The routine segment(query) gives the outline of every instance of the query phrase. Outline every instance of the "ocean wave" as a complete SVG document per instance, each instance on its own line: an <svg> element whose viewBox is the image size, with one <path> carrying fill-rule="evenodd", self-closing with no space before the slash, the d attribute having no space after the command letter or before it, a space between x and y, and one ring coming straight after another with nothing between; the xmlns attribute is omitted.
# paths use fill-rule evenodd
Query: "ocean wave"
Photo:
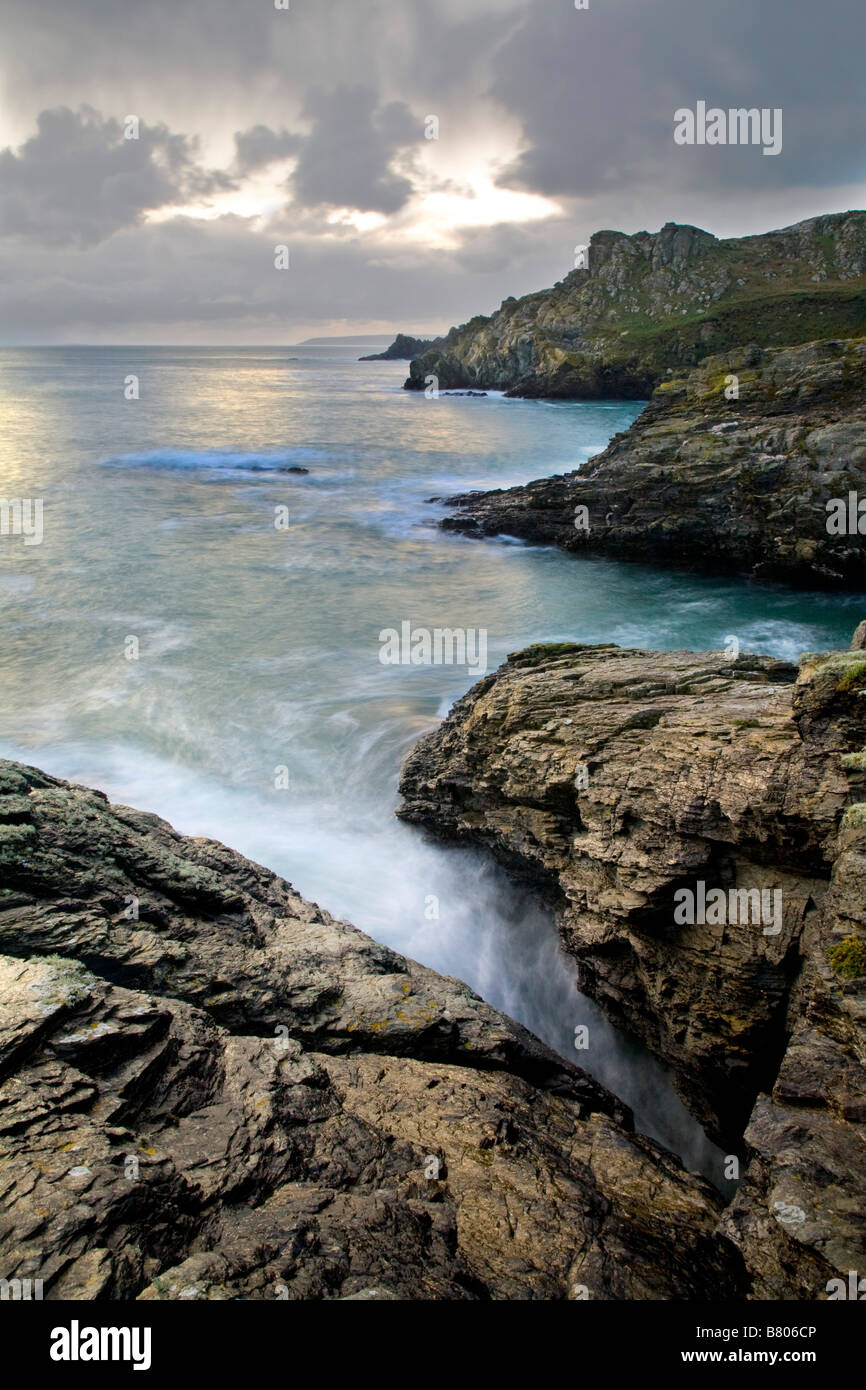
<svg viewBox="0 0 866 1390"><path fill-rule="evenodd" d="M36 579L31 576L15 574L0 575L0 597L18 598L26 596L33 592L36 587Z"/></svg>
<svg viewBox="0 0 866 1390"><path fill-rule="evenodd" d="M217 449L207 450L188 450L168 448L111 456L100 461L102 466L115 467L131 467L191 471L221 471L227 473L287 472L319 462L327 456L323 450L312 447L297 447L280 451L248 452Z"/></svg>
<svg viewBox="0 0 866 1390"><path fill-rule="evenodd" d="M484 397L503 400L508 399L504 390L496 390L487 388L469 387L457 387L439 389L439 396L450 396L475 398L475 399Z"/></svg>

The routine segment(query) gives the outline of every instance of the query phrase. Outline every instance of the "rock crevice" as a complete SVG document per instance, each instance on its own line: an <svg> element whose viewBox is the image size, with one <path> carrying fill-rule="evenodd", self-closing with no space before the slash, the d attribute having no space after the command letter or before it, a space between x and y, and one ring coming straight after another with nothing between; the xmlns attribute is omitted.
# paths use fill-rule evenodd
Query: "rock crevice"
<svg viewBox="0 0 866 1390"><path fill-rule="evenodd" d="M42 1279L47 1299L685 1299L743 1295L747 1277L735 1242L718 1228L723 1206L717 1192L652 1141L633 1133L629 1111L613 1095L461 985L398 955L300 898L286 881L217 843L181 837L157 817L109 804L102 795L17 764L0 762L0 1279Z"/></svg>
<svg viewBox="0 0 866 1390"><path fill-rule="evenodd" d="M562 644L519 653L457 703L448 718L413 749L402 771L403 817L440 836L482 845L540 885L552 901L565 949L576 958L580 984L612 1018L673 1066L679 1090L695 1115L731 1154L743 1154L748 1166L724 1226L744 1252L756 1297L812 1297L843 1255L853 1269L866 1260L866 1232L857 1213L865 1173L866 956L862 886L866 823L858 805L864 782L866 663L857 652L804 658L798 673L785 663L745 655L731 662L724 653L662 653ZM861 975L840 975L832 963L858 953L864 956Z"/></svg>

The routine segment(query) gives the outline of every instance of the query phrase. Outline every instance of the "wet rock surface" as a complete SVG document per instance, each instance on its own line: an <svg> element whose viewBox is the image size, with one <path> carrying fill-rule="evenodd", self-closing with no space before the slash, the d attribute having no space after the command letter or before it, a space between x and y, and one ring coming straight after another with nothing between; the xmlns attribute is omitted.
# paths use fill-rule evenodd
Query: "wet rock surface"
<svg viewBox="0 0 866 1390"><path fill-rule="evenodd" d="M284 880L217 843L178 836L165 822L21 765L0 766L0 1273L5 1280L42 1278L47 1299L699 1299L742 1294L746 1275L734 1241L719 1228L722 1199L657 1145L633 1132L622 1103L461 985L407 960L301 899Z"/></svg>
<svg viewBox="0 0 866 1390"><path fill-rule="evenodd" d="M475 536L506 534L584 554L597 554L665 566L734 573L808 586L862 590L866 587L866 517L858 512L860 499L866 501L866 339L818 342L780 350L752 347L708 359L699 368L664 382L636 422L578 471L505 490L461 495L446 500L457 511L443 522L444 528Z"/></svg>
<svg viewBox="0 0 866 1390"><path fill-rule="evenodd" d="M402 771L403 817L439 836L486 846L552 903L565 949L578 961L580 985L610 1016L673 1065L680 1092L692 1110L741 1163L742 1179L721 1226L745 1255L751 1298L819 1298L829 1279L866 1263L862 1194L866 1177L866 947L864 943L865 806L866 662L858 651L805 658L799 670L768 658L685 652L662 653L563 644L526 649L474 687L411 753ZM701 885L722 891L722 920L708 911L683 921L681 889L699 899Z"/></svg>

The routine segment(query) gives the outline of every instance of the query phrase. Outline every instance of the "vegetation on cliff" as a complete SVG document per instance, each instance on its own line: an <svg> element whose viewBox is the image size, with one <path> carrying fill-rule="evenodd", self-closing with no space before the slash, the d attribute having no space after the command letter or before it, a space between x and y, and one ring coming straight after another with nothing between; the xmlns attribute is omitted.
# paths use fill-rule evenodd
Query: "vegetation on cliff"
<svg viewBox="0 0 866 1390"><path fill-rule="evenodd" d="M550 289L507 300L491 316L476 316L411 362L406 388L421 390L432 375L442 390L463 387L502 389L515 395L555 398L647 397L668 371L696 365L705 357L753 343L768 347L797 344L823 338L849 338L866 334L866 211L821 216L763 235L721 240L696 227L667 223L657 234L597 231L588 247L588 268L576 268Z"/></svg>

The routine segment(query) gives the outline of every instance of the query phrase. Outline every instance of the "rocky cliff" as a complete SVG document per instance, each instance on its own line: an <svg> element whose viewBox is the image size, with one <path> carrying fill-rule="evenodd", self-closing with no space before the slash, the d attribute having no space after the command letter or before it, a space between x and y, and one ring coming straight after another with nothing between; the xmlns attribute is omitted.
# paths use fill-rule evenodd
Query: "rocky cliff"
<svg viewBox="0 0 866 1390"><path fill-rule="evenodd" d="M657 388L645 412L581 470L515 488L447 499L458 511L442 525L470 535L507 534L572 550L666 565L735 572L815 587L866 588L863 545L866 534L866 338L853 340L823 341L786 349L747 348L710 358L687 374L672 376Z"/></svg>
<svg viewBox="0 0 866 1390"><path fill-rule="evenodd" d="M856 211L818 217L763 235L723 240L692 226L669 223L657 234L599 231L590 240L587 266L575 269L551 289L504 301L498 311L450 330L441 343L412 362L406 388L423 390L428 377L435 376L441 389L460 387L503 389L515 395L555 398L647 397L669 368L679 371L711 355L755 342L767 347L796 344L822 338L862 336L866 331L866 212Z"/></svg>
<svg viewBox="0 0 866 1390"><path fill-rule="evenodd" d="M700 1299L741 1296L746 1278L736 1243L720 1229L722 1199L658 1146L631 1131L629 1113L614 1097L464 987L402 957L301 899L288 883L216 842L181 837L157 817L108 803L104 796L6 761L0 774L0 1279L42 1279L46 1299Z"/></svg>
<svg viewBox="0 0 866 1390"><path fill-rule="evenodd" d="M860 651L804 659L799 670L771 659L720 653L659 653L567 644L520 652L458 702L445 722L414 748L402 772L403 817L440 836L487 846L553 904L565 949L577 960L581 986L619 1023L674 1066L680 1091L693 1112L743 1165L737 1195L722 1226L743 1252L753 1298L815 1298L833 1276L866 1266L866 1233L861 1214L866 1171L866 944L863 876L866 863L866 661Z"/></svg>
<svg viewBox="0 0 866 1390"><path fill-rule="evenodd" d="M438 346L441 339L423 339L404 334L398 333L393 343L386 349L379 353L363 356L358 360L365 361L409 360L422 355Z"/></svg>

